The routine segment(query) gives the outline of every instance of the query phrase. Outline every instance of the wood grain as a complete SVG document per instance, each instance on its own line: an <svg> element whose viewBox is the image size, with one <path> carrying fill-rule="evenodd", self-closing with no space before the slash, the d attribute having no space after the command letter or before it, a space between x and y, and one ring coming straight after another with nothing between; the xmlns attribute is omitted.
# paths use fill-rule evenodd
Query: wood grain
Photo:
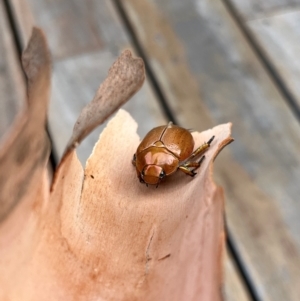
<svg viewBox="0 0 300 301"><path fill-rule="evenodd" d="M252 300L244 284L240 280L241 275L240 275L237 267L234 262L232 255L228 249L225 256L228 257L225 262L226 265L224 277L226 285L225 284L223 292L224 296L224 299L230 301L250 301Z"/></svg>
<svg viewBox="0 0 300 301"><path fill-rule="evenodd" d="M300 88L299 84L300 78L300 61L299 57L300 45L299 41L300 39L300 33L299 29L300 23L300 10L292 11L258 19L246 22L246 26L254 36L256 41L274 68L276 72L284 84L293 96L296 101L299 109L300 107Z"/></svg>
<svg viewBox="0 0 300 301"><path fill-rule="evenodd" d="M245 20L251 20L265 17L273 15L277 15L289 11L298 10L300 7L300 0L267 0L263 1L257 0L225 0L231 2L238 10L239 15Z"/></svg>
<svg viewBox="0 0 300 301"><path fill-rule="evenodd" d="M65 57L73 56L88 52L96 51L101 49L103 45L100 32L95 24L97 18L95 13L97 4L97 1L90 1L86 4L82 5L80 0L76 1L68 1L64 2L56 1L30 1L30 8L20 1L13 0L14 7L23 23L19 27L22 31L23 37L26 37L30 31L31 23L39 24L48 35L53 57L56 59L61 59ZM68 34L68 39L65 35L66 31ZM26 13L23 15L24 8ZM87 20L90 22L85 22ZM26 38L24 40L26 43Z"/></svg>
<svg viewBox="0 0 300 301"><path fill-rule="evenodd" d="M13 39L13 34L9 24L8 19L4 5L4 4L1 0L0 7L0 51L1 55L0 56L0 142L3 142L10 134L9 130L12 126L15 119L25 105L25 91L24 80L22 76L22 72L20 66L20 60L17 55L17 51Z"/></svg>
<svg viewBox="0 0 300 301"><path fill-rule="evenodd" d="M123 3L127 14L146 55L174 114L185 127L200 128L211 126L212 122L234 121L233 135L236 140L231 148L231 154L224 152L221 160L217 162L218 180L225 188L227 196L227 211L230 233L257 294L261 300L297 300L300 293L296 286L300 279L300 225L298 217L300 213L299 201L300 187L297 180L300 176L300 166L299 149L300 143L299 124L279 92L252 51L245 38L228 13L221 1L188 1L182 2L129 0ZM287 282L282 270L289 276Z"/></svg>

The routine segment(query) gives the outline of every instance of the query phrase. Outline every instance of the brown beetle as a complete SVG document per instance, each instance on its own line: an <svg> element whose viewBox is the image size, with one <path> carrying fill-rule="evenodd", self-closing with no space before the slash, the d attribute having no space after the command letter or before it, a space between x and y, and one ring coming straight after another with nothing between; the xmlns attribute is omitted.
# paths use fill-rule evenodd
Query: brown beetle
<svg viewBox="0 0 300 301"><path fill-rule="evenodd" d="M190 131L175 125L174 126L171 121L168 125L156 127L147 134L138 147L136 152L133 157L132 164L136 167L137 175L141 183L143 183L157 186L164 178L180 170L186 174L194 177L196 174L195 170L199 168L205 156L203 156L197 161L196 159L206 151L209 147L214 138L214 136L208 141L193 151L194 147L194 139L190 132Z"/></svg>

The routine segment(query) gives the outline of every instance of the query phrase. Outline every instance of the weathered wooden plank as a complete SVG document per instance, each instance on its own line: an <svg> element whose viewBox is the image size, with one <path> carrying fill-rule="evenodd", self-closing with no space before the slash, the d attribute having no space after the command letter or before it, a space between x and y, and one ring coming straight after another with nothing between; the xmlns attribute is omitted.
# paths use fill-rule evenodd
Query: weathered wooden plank
<svg viewBox="0 0 300 301"><path fill-rule="evenodd" d="M13 40L13 36L11 28L9 26L8 19L4 5L4 4L1 0L0 7L0 141L5 138L4 133L9 134L9 129L18 113L25 104L25 95L24 84L20 67L19 59L17 55L16 47Z"/></svg>
<svg viewBox="0 0 300 301"><path fill-rule="evenodd" d="M299 109L300 107L300 58L299 60L300 44L299 42L300 38L300 12L299 10L293 11L282 14L275 15L246 22L246 26L254 36L256 41L276 71L283 83L288 89L297 103Z"/></svg>
<svg viewBox="0 0 300 301"><path fill-rule="evenodd" d="M252 300L244 284L240 281L240 277L241 277L232 257L232 254L228 250L226 254L227 258L225 262L225 273L224 277L226 285L224 287L224 297L226 301L248 301Z"/></svg>
<svg viewBox="0 0 300 301"><path fill-rule="evenodd" d="M58 10L62 2L56 1L55 5L50 4L46 1L38 1L30 0L26 1L12 0L23 40L26 40L33 22L43 27L50 40L50 45L54 54L53 97L50 107L49 121L56 152L60 156L66 143L70 136L73 125L82 107L91 100L98 85L104 78L108 69L121 49L130 46L126 33L122 27L113 6L107 1L96 1L88 3L94 7L92 14L98 18L92 18L80 12L81 8L77 6L78 12L72 12L81 18L80 23L85 25L93 22L91 26L101 33L102 40L101 45L97 51L91 47L92 51L83 50L79 55L78 50L74 50L71 47L77 47L76 39L72 40L73 45L63 50L55 48L61 45L56 42L57 36L67 38L69 34L69 30L73 30L71 25L67 27L60 27L56 25L55 19L52 19L53 24L48 23L44 26L44 22L49 22L48 14L53 16L53 10ZM125 107L134 117L138 121L139 127L138 132L142 136L153 127L167 122L163 115L147 82L142 89ZM236 300L236 292L242 288L241 281L234 270L230 269L226 274L225 290L228 296L228 300ZM80 159L83 163L91 150L95 140L97 140L101 127L80 146L78 151ZM232 266L232 263L227 263L226 268ZM227 282L230 282L230 289L227 289ZM23 11L29 12L24 17ZM75 20L69 20L72 24ZM74 51L78 54L73 56ZM232 286L236 289L231 291Z"/></svg>
<svg viewBox="0 0 300 301"><path fill-rule="evenodd" d="M56 1L45 3L45 1L30 1L31 6L28 8L26 1L24 2L16 0L17 1L12 1L19 18L22 23L19 27L25 42L31 31L32 24L35 23L40 24L48 35L48 40L51 47L53 58L61 58L76 55L90 51L95 51L101 49L103 44L99 30L94 25L94 5L98 5L96 3L90 2L86 5L81 5L80 1L74 1L62 2ZM89 18L89 22L87 23L83 21ZM68 38L64 35L68 31Z"/></svg>
<svg viewBox="0 0 300 301"><path fill-rule="evenodd" d="M232 2L238 9L240 15L244 20L249 20L258 18L265 17L269 15L280 14L286 11L290 11L295 9L299 9L300 4L300 0L263 0L265 1L257 0L224 0Z"/></svg>
<svg viewBox="0 0 300 301"><path fill-rule="evenodd" d="M228 198L227 205L228 225L235 245L238 250L247 273L255 288L260 300L297 300L300 293L297 284L300 280L300 226L299 219L300 209L299 202L300 188L297 181L300 177L300 159L298 154L300 145L299 124L274 84L270 79L221 1L195 0L183 1L145 1L129 0L122 3L138 38L160 83L162 90L178 120L185 126L198 129L211 126L212 118L216 122L233 121L233 136L237 139L231 149L231 155L225 151L217 162L218 179L224 186Z"/></svg>

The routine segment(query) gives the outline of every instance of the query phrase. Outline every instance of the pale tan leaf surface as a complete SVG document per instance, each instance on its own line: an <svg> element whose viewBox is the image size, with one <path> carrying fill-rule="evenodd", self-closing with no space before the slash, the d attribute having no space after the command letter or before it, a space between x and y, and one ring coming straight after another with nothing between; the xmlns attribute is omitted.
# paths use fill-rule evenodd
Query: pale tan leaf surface
<svg viewBox="0 0 300 301"><path fill-rule="evenodd" d="M65 156L74 148L94 129L101 124L110 116L122 105L129 100L131 96L140 89L145 79L145 69L143 61L141 58L133 58L130 50L125 50L119 57L112 66L109 71L108 76L100 86L94 98L82 111L74 127L72 136L66 148L64 155Z"/></svg>
<svg viewBox="0 0 300 301"><path fill-rule="evenodd" d="M45 38L41 30L34 28L32 34L29 44L22 56L23 66L28 82L27 91L28 97L27 106L22 114L18 116L19 120L15 123L15 127L11 130L10 137L0 147L0 221L4 220L5 218L17 204L30 196L34 195L35 191L39 188L44 169L49 157L50 146L47 134L45 129L46 115L49 98L50 81L51 71L51 61L50 56Z"/></svg>
<svg viewBox="0 0 300 301"><path fill-rule="evenodd" d="M127 112L121 110L108 124L87 163L84 171L74 151L67 156L57 172L57 179L52 191L49 202L42 201L44 209L33 215L31 220L36 220L36 229L34 233L25 228L19 234L19 241L25 245L19 256L14 270L17 283L10 285L9 279L0 280L7 289L6 294L13 300L202 300L221 300L222 268L221 264L224 244L224 227L223 223L224 203L222 190L216 187L211 176L213 159L224 146L231 142L230 133L230 124L221 125L200 134L194 133L196 146L208 140L212 135L216 136L197 176L193 179L181 173L176 174L156 189L139 183L135 170L131 163L132 156L139 142L136 132L137 125ZM9 255L5 253L7 262L12 261L20 247L11 245Z"/></svg>

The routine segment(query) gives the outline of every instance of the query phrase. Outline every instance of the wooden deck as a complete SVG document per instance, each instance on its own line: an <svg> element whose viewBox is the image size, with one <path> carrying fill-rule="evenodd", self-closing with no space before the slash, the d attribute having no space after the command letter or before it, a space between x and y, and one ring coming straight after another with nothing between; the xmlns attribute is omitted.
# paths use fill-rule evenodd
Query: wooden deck
<svg viewBox="0 0 300 301"><path fill-rule="evenodd" d="M33 24L43 28L49 41L53 57L53 89L49 117L49 129L53 144L53 155L58 160L71 134L74 122L83 106L91 100L99 84L105 77L110 66L122 49L129 48L144 58L148 71L148 80L142 89L125 107L138 122L141 137L154 126L166 123L170 119L185 127L201 130L229 121L233 122L233 136L236 141L222 153L215 164L215 177L217 182L224 187L226 198L226 216L228 232L228 253L225 265L225 300L232 301L260 300L265 301L300 301L300 70L300 0L184 0L91 0L87 1L73 0L3 0L0 4L0 140L4 138L15 116L23 105L24 93L24 81L19 62L20 51L27 41ZM84 163L100 133L100 127L78 149L79 158Z"/></svg>

